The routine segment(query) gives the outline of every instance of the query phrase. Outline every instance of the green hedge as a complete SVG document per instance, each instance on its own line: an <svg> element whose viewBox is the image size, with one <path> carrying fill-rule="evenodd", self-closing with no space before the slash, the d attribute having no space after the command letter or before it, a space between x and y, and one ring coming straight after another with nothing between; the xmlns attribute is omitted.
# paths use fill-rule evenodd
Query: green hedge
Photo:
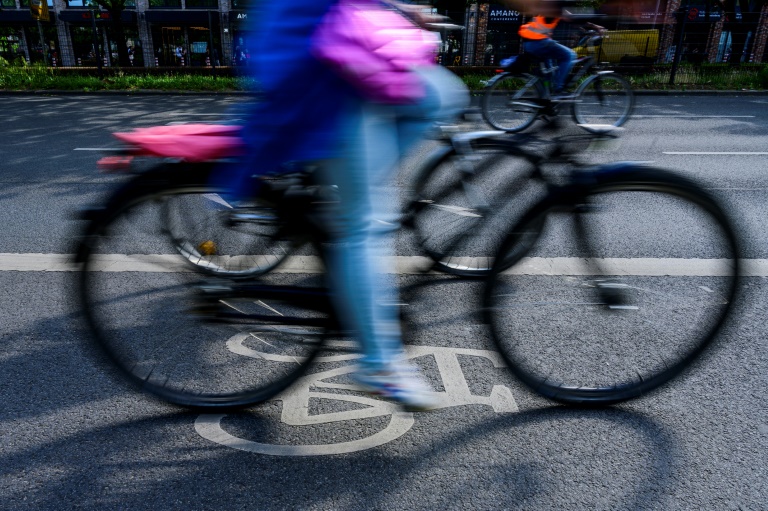
<svg viewBox="0 0 768 511"><path fill-rule="evenodd" d="M39 66L0 66L0 89L9 90L76 90L85 92L99 90L141 90L145 89L158 90L219 91L248 90L254 81L247 78L233 76L218 72L215 77L209 68L206 73L190 73L173 70L163 70L155 68L144 72L130 72L117 68L104 68L103 78L99 78L97 69L67 68L50 68Z"/></svg>
<svg viewBox="0 0 768 511"><path fill-rule="evenodd" d="M0 90L62 90L77 91L118 90L148 90L217 91L223 92L253 90L255 84L252 79L238 75L242 70L235 68L217 68L215 77L211 68L103 68L101 79L97 68L50 68L37 65L29 66L22 62L12 66L6 61L0 60ZM628 77L634 88L639 89L683 90L690 89L731 90L768 90L768 64L753 64L737 66L703 64L698 66L682 65L677 70L674 85L669 85L671 65L658 65L638 70L619 68ZM482 89L486 81L497 73L497 67L455 67L450 69L462 78L472 91Z"/></svg>

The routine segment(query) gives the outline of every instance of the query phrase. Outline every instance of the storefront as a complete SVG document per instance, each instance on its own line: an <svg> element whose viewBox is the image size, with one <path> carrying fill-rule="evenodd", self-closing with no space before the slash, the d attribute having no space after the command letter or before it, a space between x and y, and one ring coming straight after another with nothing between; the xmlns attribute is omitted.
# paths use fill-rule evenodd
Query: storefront
<svg viewBox="0 0 768 511"><path fill-rule="evenodd" d="M203 10L205 11L149 11L145 13L146 20L149 24L153 46L153 53L158 66L203 66L221 64L222 58L221 35L219 17L219 12Z"/></svg>
<svg viewBox="0 0 768 511"><path fill-rule="evenodd" d="M121 14L119 26L115 24L109 12L86 9L68 9L59 13L58 18L64 22L69 38L74 66L97 66L97 54L102 60L102 65L115 66L120 64L118 47L119 41L125 40L126 48L128 55L128 65L143 66L143 59L141 55L142 42L138 35L135 10L129 9L124 10Z"/></svg>
<svg viewBox="0 0 768 511"><path fill-rule="evenodd" d="M230 24L232 29L232 40L231 65L236 66L247 66L251 58L252 48L252 37L248 30L249 26L249 15L248 11L236 10L229 13Z"/></svg>
<svg viewBox="0 0 768 511"><path fill-rule="evenodd" d="M0 14L0 57L8 62L12 62L19 59L29 60L29 55L25 32L25 30L36 24L28 10L24 11L9 11L4 9Z"/></svg>
<svg viewBox="0 0 768 511"><path fill-rule="evenodd" d="M510 9L506 6L495 4L491 4L488 15L487 33L485 51L484 65L495 65L501 60L520 53L520 39L518 32L521 25L523 17L521 12L516 10Z"/></svg>
<svg viewBox="0 0 768 511"><path fill-rule="evenodd" d="M0 37L3 41L0 45L0 55L10 61L22 58L31 63L41 63L47 60L50 65L61 65L59 47L56 26L50 22L38 22L33 19L27 6L27 9L8 10L3 9L0 13ZM42 28L42 38L40 33Z"/></svg>

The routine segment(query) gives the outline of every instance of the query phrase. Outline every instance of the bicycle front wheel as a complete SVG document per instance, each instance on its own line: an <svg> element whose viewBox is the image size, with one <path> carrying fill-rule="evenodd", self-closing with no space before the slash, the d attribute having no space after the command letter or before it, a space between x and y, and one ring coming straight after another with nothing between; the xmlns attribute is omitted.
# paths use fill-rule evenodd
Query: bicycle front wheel
<svg viewBox="0 0 768 511"><path fill-rule="evenodd" d="M509 74L499 78L490 86L485 91L482 102L482 113L485 120L495 129L510 132L519 132L530 126L535 120L543 106L542 99L544 95L539 80L534 80L530 77L522 77Z"/></svg>
<svg viewBox="0 0 768 511"><path fill-rule="evenodd" d="M733 306L738 282L738 253L735 233L725 212L711 195L689 180L663 170L639 169L601 174L589 190L551 197L532 210L513 230L497 256L497 262L508 260L528 233L535 231L545 216L545 227L530 255L508 270L498 263L489 279L485 294L485 316L497 346L514 374L538 393L564 403L592 405L611 404L640 396L671 380L693 362L714 339Z"/></svg>
<svg viewBox="0 0 768 511"><path fill-rule="evenodd" d="M595 132L611 127L619 127L625 124L631 115L634 108L634 95L628 82L622 77L614 73L601 73L589 77L578 87L572 112L574 121L588 131Z"/></svg>
<svg viewBox="0 0 768 511"><path fill-rule="evenodd" d="M304 373L328 334L332 319L328 297L321 296L314 301L328 306L309 309L291 299L290 294L277 298L256 288L247 293L227 292L233 281L212 278L197 271L181 258L166 231L165 200L180 200L189 203L206 200L203 196L216 192L204 181L182 181L161 171L140 176L117 192L106 208L91 219L77 253L81 268L78 286L83 313L97 346L121 377L138 388L171 403L196 409L226 409L244 407L272 398ZM297 276L275 275L271 278L279 282L296 283ZM212 291L220 294L213 302L217 312L213 314L210 295Z"/></svg>

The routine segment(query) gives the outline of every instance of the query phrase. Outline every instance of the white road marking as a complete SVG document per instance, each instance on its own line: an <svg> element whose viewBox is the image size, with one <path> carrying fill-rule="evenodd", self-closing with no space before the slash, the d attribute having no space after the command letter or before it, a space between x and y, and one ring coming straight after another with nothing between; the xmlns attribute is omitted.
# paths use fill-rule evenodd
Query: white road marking
<svg viewBox="0 0 768 511"><path fill-rule="evenodd" d="M662 154L671 155L746 155L750 156L755 155L768 155L768 152L738 152L734 151L728 152L722 152L700 151L679 152L673 151L666 151Z"/></svg>
<svg viewBox="0 0 768 511"><path fill-rule="evenodd" d="M758 116L752 115L707 115L685 114L649 114L645 115L639 114L641 115L632 115L632 118L738 118L754 118Z"/></svg>
<svg viewBox="0 0 768 511"><path fill-rule="evenodd" d="M605 258L594 261L600 269L600 275L683 276L716 276L729 275L732 260L726 259L669 258ZM141 255L103 254L94 259L91 271L112 272L143 272L172 273L191 272L195 270L177 254L149 254ZM74 256L69 254L13 253L0 253L0 271L41 272L70 272L79 271L79 267L74 264ZM505 273L523 275L596 275L595 265L582 258L564 257L550 258L533 257L524 259ZM311 274L324 272L320 258L316 256L290 256L273 272L278 273ZM431 268L431 259L419 256L395 256L390 266L395 274L419 274ZM768 277L768 259L745 259L741 261L744 276ZM464 262L470 265L477 259L475 266L487 263L489 258L465 258Z"/></svg>
<svg viewBox="0 0 768 511"><path fill-rule="evenodd" d="M390 421L384 429L366 437L351 441L323 444L269 444L235 436L227 431L222 424L225 414L200 415L195 422L195 429L198 434L210 441L230 448L253 453L277 456L309 456L345 454L378 447L397 439L409 431L414 423L414 414L401 412L395 404L370 397L344 393L337 391L360 391L356 385L329 381L354 371L356 366L351 364L304 376L298 380L286 391L271 400L283 402L280 422L293 427L324 425L329 423L328 432L338 428L332 423L390 416ZM432 392L438 401L438 408L472 405L490 406L496 413L516 413L519 409L510 389L503 385L493 385L490 395L486 396L472 394L458 357L478 357L486 359L496 368L506 367L499 353L493 351L458 348L423 346L406 346L407 358L434 357L443 387L443 392ZM310 413L310 400L346 401L359 404L365 407L349 410L325 413ZM248 356L255 356L240 350L241 343L228 343L228 347L236 353ZM322 358L316 362L332 360ZM329 393L322 389L333 389Z"/></svg>
<svg viewBox="0 0 768 511"><path fill-rule="evenodd" d="M85 147L83 148L74 148L73 151L90 151L111 152L122 151L125 149L121 148L91 148Z"/></svg>

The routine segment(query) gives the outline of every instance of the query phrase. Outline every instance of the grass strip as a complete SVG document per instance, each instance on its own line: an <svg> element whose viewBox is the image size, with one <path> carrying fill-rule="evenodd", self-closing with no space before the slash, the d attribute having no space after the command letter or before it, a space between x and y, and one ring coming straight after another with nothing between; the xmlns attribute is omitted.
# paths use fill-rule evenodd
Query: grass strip
<svg viewBox="0 0 768 511"><path fill-rule="evenodd" d="M164 74L149 74L125 73L112 69L103 79L87 74L60 73L56 69L39 66L22 66L4 65L0 61L0 90L24 91L31 90L59 90L88 92L95 91L122 91L148 90L171 91L204 91L221 92L254 90L256 85L253 79L240 77L202 74L186 74L182 71ZM682 66L677 69L674 86L669 84L671 71L670 66L657 66L652 72L625 74L635 90L768 90L768 65L756 65L745 65L735 68L724 65ZM476 91L482 90L492 74L474 74L470 72L461 77L470 89Z"/></svg>

